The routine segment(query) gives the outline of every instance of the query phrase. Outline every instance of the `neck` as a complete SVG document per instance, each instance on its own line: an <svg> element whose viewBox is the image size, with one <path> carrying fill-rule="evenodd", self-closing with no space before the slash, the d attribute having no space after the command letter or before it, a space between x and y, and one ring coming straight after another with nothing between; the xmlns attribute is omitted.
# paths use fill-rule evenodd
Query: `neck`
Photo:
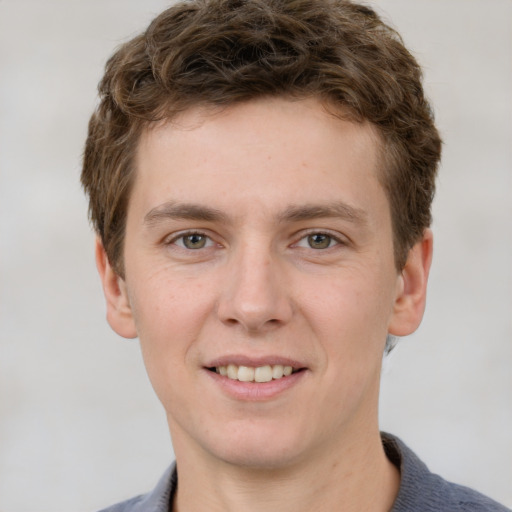
<svg viewBox="0 0 512 512"><path fill-rule="evenodd" d="M399 472L385 456L378 430L362 434L359 430L356 440L341 446L339 450L330 450L326 453L321 450L304 461L300 461L283 468L250 468L237 466L216 460L205 460L204 455L196 459L187 448L185 457L181 457L179 447L175 446L178 471L178 489L173 508L174 512L198 512L206 510L213 512L233 512L241 510L249 512L267 512L274 509L283 512L329 511L350 512L361 511L386 512L390 510L398 492L400 479Z"/></svg>

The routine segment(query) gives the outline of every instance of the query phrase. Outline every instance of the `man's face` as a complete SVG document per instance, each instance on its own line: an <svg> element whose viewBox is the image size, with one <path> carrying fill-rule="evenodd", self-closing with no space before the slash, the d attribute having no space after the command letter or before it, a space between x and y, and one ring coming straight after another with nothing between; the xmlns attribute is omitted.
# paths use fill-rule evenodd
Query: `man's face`
<svg viewBox="0 0 512 512"><path fill-rule="evenodd" d="M199 110L186 112L179 120L146 131L138 149L136 178L129 204L124 251L125 281L118 278L120 307L108 306L112 326L124 336L139 335L148 375L166 411L177 456L183 452L227 462L258 467L277 467L312 458L377 428L377 401L382 354L387 332L402 329L397 311L404 291L404 278L395 271L390 213L386 195L377 177L377 137L369 124L356 124L327 115L319 102L267 99L234 106L208 116Z"/></svg>

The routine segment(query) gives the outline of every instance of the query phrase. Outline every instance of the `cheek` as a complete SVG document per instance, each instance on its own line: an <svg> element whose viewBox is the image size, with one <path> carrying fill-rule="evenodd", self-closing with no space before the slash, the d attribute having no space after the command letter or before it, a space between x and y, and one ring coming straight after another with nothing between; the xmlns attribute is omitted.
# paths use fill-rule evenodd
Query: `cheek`
<svg viewBox="0 0 512 512"><path fill-rule="evenodd" d="M196 328L210 299L210 295L206 292L204 284L201 280L180 277L175 275L169 276L170 272L162 271L156 271L151 274L142 276L134 282L134 286L130 288L130 300L135 321L138 329L139 337L144 338L149 335L152 339L155 335L169 337L177 334L186 336L188 330Z"/></svg>
<svg viewBox="0 0 512 512"><path fill-rule="evenodd" d="M392 309L393 300L390 286L381 282L368 272L359 271L355 272L348 272L336 279L336 276L325 279L324 282L306 283L302 285L302 307L306 314L318 328L332 329L341 333L360 329L369 332L385 325Z"/></svg>
<svg viewBox="0 0 512 512"><path fill-rule="evenodd" d="M184 393L182 387L187 385L187 361L190 361L190 351L198 334L199 316L196 308L198 303L192 300L189 293L177 286L170 286L168 282L159 279L157 284L147 281L134 292L133 312L139 338L142 355L148 376L156 394L166 410L181 400L180 396Z"/></svg>
<svg viewBox="0 0 512 512"><path fill-rule="evenodd" d="M372 360L380 360L384 346L393 302L389 286L376 279L374 273L358 271L345 275L343 279L331 279L318 286L305 285L303 289L302 313L314 331L316 339L321 340L322 350L327 363L336 361L336 365L347 370L349 366L356 367L364 367ZM317 291L311 293L312 288Z"/></svg>
<svg viewBox="0 0 512 512"><path fill-rule="evenodd" d="M141 348L146 367L151 380L156 385L156 380L172 372L183 372L192 350L210 310L208 296L201 284L167 278L166 276L154 274L150 278L137 280L131 294L132 312L140 341Z"/></svg>

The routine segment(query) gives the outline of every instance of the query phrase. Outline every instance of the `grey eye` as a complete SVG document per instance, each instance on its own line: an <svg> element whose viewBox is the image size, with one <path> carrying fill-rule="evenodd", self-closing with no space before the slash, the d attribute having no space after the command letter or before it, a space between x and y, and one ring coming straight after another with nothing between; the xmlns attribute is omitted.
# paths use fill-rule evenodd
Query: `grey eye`
<svg viewBox="0 0 512 512"><path fill-rule="evenodd" d="M192 234L186 235L181 238L185 247L189 249L200 249L205 247L208 239L205 235L197 234Z"/></svg>
<svg viewBox="0 0 512 512"><path fill-rule="evenodd" d="M326 249L331 245L332 239L329 235L318 233L308 235L307 240L309 246L314 249Z"/></svg>

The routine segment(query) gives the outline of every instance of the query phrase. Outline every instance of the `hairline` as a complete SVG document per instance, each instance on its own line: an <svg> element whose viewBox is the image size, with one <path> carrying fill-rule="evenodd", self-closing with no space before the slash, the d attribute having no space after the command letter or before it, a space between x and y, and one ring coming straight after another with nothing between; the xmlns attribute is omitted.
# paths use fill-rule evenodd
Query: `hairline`
<svg viewBox="0 0 512 512"><path fill-rule="evenodd" d="M339 104L324 95L305 92L304 94L283 91L283 94L256 95L221 104L204 101L190 101L186 107L169 111L159 119L151 121L141 119L136 124L133 134L136 138L131 156L128 161L129 172L126 188L123 195L125 203L122 229L119 233L119 237L115 244L117 261L112 262L116 271L120 277L125 278L124 259L124 250L126 235L126 225L131 196L137 174L137 159L140 145L145 135L151 131L167 124L179 123L179 119L193 110L200 110L203 118L220 114L226 110L242 104L268 99L283 99L291 101L301 101L316 98L327 114L339 119L358 124L367 124L371 129L371 137L375 145L376 157L375 170L377 179L384 190L390 215L395 265L398 271L402 270L404 263L404 252L407 253L411 247L400 247L399 237L389 189L392 172L393 157L385 150L389 143L383 129L376 124L354 112L345 104Z"/></svg>

